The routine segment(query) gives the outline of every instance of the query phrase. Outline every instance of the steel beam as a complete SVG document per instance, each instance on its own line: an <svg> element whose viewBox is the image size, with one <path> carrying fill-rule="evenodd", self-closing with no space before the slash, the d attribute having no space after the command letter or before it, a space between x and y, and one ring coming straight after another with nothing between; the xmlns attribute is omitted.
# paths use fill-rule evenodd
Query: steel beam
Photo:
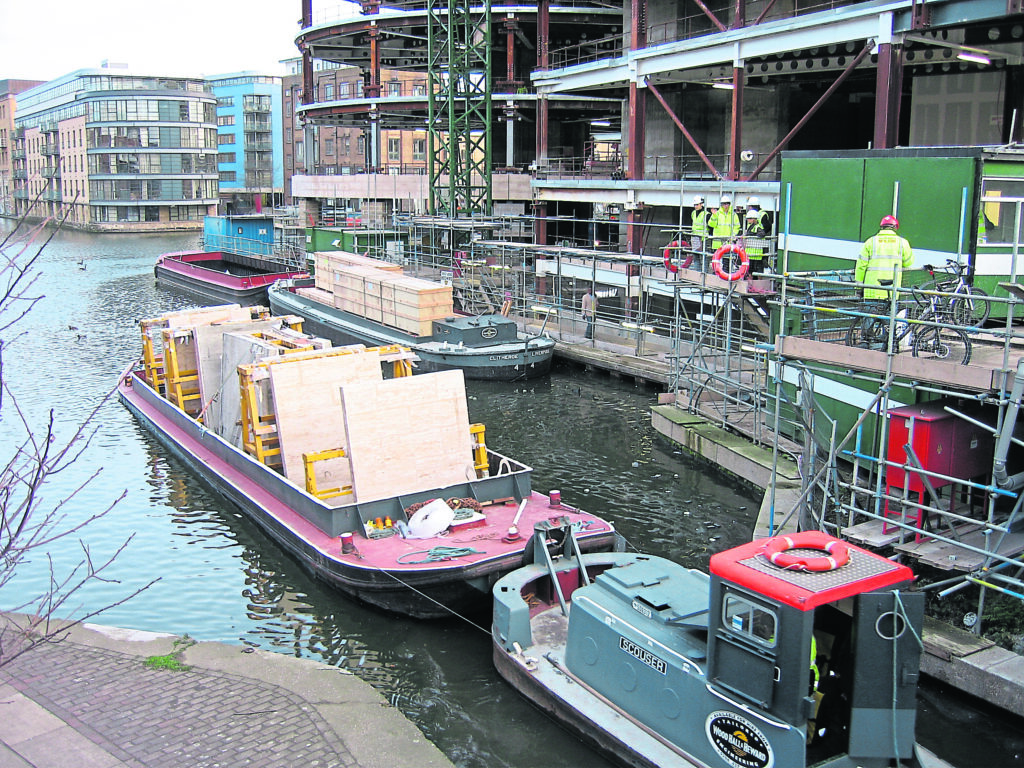
<svg viewBox="0 0 1024 768"><path fill-rule="evenodd" d="M903 59L901 46L893 43L882 43L878 48L878 54L876 74L876 95L874 117L873 148L886 149L894 147L898 144L899 123L902 92Z"/></svg>
<svg viewBox="0 0 1024 768"><path fill-rule="evenodd" d="M754 180L775 157L804 126L817 111L831 96L860 63L865 59L874 47L874 41L870 40L853 60L818 100L779 143L747 178L748 181Z"/></svg>
<svg viewBox="0 0 1024 768"><path fill-rule="evenodd" d="M722 179L723 175L715 166L696 141L679 118L673 111L658 89L648 80L646 85L690 144L707 167L717 179Z"/></svg>

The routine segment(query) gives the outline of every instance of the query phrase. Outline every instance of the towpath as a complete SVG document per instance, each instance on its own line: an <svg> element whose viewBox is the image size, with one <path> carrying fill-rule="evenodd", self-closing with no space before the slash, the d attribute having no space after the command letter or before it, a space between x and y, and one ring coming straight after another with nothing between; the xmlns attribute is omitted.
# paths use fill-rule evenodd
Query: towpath
<svg viewBox="0 0 1024 768"><path fill-rule="evenodd" d="M74 627L63 641L35 648L0 669L0 768L120 768L279 766L303 765L312 768L451 768L452 764L417 728L368 684L336 667L266 651L217 643L197 643L186 648L173 636L89 625Z"/></svg>

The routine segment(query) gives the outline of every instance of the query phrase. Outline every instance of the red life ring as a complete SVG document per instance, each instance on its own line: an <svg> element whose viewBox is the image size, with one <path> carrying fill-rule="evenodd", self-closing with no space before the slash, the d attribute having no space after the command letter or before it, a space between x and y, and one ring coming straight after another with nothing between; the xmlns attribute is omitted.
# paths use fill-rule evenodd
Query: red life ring
<svg viewBox="0 0 1024 768"><path fill-rule="evenodd" d="M665 248L663 252L664 265L669 271L674 273L678 272L679 268L686 268L692 263L693 257L692 253L687 253L678 266L672 262L672 251L681 248L682 244L678 241L671 241Z"/></svg>
<svg viewBox="0 0 1024 768"><path fill-rule="evenodd" d="M844 542L817 531L807 531L791 535L773 537L766 542L763 549L765 556L774 565L785 570L822 572L835 570L849 563L849 548ZM812 557L794 554L789 551L795 549L808 549L822 551L824 555Z"/></svg>
<svg viewBox="0 0 1024 768"><path fill-rule="evenodd" d="M715 273L721 278L728 281L733 281L738 280L746 275L749 267L749 259L745 251L738 244L727 244L718 249L713 256L712 261L712 267ZM722 259L727 254L733 254L739 259L739 266L731 272L725 272L722 266Z"/></svg>

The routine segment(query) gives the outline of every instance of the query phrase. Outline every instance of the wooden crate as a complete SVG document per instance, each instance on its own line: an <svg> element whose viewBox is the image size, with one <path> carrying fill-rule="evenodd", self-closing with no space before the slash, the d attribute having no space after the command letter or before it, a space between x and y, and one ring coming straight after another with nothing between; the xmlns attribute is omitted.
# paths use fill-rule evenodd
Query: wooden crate
<svg viewBox="0 0 1024 768"><path fill-rule="evenodd" d="M328 252L316 252L313 259L318 271L321 267L321 262L325 268L334 269L344 266L366 266L397 273L402 273L403 269L400 265L387 261L373 258L359 254L343 251L332 251Z"/></svg>
<svg viewBox="0 0 1024 768"><path fill-rule="evenodd" d="M329 306L333 304L333 296L332 291L314 287L304 287L296 289L296 293L300 296L319 303L324 304Z"/></svg>

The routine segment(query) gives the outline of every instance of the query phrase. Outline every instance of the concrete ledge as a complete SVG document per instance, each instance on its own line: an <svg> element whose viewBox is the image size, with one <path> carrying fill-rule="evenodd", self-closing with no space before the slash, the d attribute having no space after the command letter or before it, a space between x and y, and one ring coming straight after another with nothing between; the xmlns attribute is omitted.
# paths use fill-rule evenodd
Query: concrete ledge
<svg viewBox="0 0 1024 768"><path fill-rule="evenodd" d="M948 662L927 652L921 655L921 672L989 703L1017 714L1024 712L1024 657L1002 648L993 646L962 657L952 657Z"/></svg>
<svg viewBox="0 0 1024 768"><path fill-rule="evenodd" d="M771 449L753 444L748 439L725 430L712 424L702 417L685 411L673 405L657 405L652 407L651 423L654 428L692 455L712 463L744 483L762 490L770 488L773 481L773 453ZM779 455L776 469L777 480L795 482L799 487L799 476L795 462L787 457Z"/></svg>

